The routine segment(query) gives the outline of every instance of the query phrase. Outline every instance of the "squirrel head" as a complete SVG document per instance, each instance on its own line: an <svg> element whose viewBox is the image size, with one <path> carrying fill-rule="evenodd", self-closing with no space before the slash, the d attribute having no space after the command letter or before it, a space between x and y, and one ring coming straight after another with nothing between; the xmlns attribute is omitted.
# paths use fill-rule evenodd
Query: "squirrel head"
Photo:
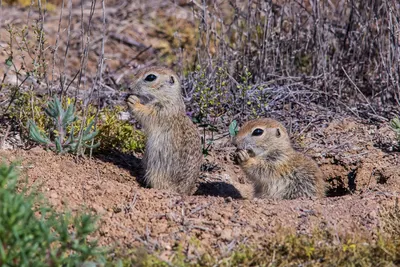
<svg viewBox="0 0 400 267"><path fill-rule="evenodd" d="M282 124L275 120L267 118L257 119L246 122L240 129L233 141L234 145L239 149L243 149L247 151L251 157L255 157L259 156L274 159L278 157L286 152L291 150L292 148L287 131Z"/></svg>
<svg viewBox="0 0 400 267"><path fill-rule="evenodd" d="M184 104L181 92L181 85L177 75L175 72L167 68L161 67L146 67L138 71L135 76L135 80L130 87L130 93L138 97L142 105L152 105L160 107L175 107L184 108Z"/></svg>

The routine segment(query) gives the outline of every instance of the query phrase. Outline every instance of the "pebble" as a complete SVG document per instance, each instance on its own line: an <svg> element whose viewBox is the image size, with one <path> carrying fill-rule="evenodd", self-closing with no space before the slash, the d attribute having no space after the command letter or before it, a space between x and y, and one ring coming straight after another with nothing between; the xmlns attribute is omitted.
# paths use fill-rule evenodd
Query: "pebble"
<svg viewBox="0 0 400 267"><path fill-rule="evenodd" d="M106 210L101 206L97 204L93 204L92 207L92 208L97 214L101 214L106 212Z"/></svg>
<svg viewBox="0 0 400 267"><path fill-rule="evenodd" d="M52 192L51 194L50 192L49 198L56 199L58 199L58 194L56 192Z"/></svg>
<svg viewBox="0 0 400 267"><path fill-rule="evenodd" d="M233 229L226 229L222 231L221 234L221 239L222 239L226 241L231 241L233 239L232 230Z"/></svg>

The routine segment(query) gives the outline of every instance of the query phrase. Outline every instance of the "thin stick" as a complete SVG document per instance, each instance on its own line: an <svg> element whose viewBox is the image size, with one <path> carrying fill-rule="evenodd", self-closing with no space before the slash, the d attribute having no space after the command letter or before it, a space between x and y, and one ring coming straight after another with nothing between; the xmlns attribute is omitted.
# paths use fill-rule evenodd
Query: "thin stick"
<svg viewBox="0 0 400 267"><path fill-rule="evenodd" d="M63 63L63 68L60 74L60 87L61 89L60 96L62 102L62 92L64 87L65 79L65 74L67 59L68 54L69 50L69 46L71 33L72 15L72 0L69 0L68 5L69 13L69 17L67 31L67 41L66 46Z"/></svg>
<svg viewBox="0 0 400 267"><path fill-rule="evenodd" d="M0 143L0 149L3 149L5 142L6 139L11 129L11 125L8 125L5 133L3 137L1 138Z"/></svg>
<svg viewBox="0 0 400 267"><path fill-rule="evenodd" d="M358 87L349 76L343 67L342 65L342 69L349 80L360 94L361 94L367 103L368 105L374 113L375 115L377 114L375 110L370 103L367 98L361 91Z"/></svg>
<svg viewBox="0 0 400 267"><path fill-rule="evenodd" d="M60 14L58 27L57 32L56 41L53 53L52 72L51 80L51 84L50 88L48 88L49 95L51 96L52 94L52 89L54 85L54 74L55 64L57 57L57 53L59 46L60 36L60 32L62 21L64 6L64 0L62 0L61 9ZM61 77L61 74L60 75Z"/></svg>

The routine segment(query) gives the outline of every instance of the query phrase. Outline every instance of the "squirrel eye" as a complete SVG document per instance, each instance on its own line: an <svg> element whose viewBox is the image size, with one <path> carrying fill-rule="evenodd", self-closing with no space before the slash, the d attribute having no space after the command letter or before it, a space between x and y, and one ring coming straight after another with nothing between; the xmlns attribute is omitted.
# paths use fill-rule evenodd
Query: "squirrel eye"
<svg viewBox="0 0 400 267"><path fill-rule="evenodd" d="M153 74L150 74L145 77L145 81L150 82L151 82L157 79L157 76Z"/></svg>
<svg viewBox="0 0 400 267"><path fill-rule="evenodd" d="M261 136L264 132L262 129L258 128L256 129L252 132L252 136Z"/></svg>

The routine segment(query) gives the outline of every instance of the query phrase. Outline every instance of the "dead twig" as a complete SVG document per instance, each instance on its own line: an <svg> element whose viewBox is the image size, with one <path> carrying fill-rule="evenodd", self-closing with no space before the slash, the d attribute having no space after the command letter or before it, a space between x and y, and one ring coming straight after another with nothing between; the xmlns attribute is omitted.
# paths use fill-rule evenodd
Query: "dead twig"
<svg viewBox="0 0 400 267"><path fill-rule="evenodd" d="M0 140L0 149L4 149L3 148L5 144L5 140L6 140L11 129L11 125L8 125L4 134Z"/></svg>
<svg viewBox="0 0 400 267"><path fill-rule="evenodd" d="M343 66L342 69L346 76L355 88L363 97L367 104L374 113L375 115L377 114L375 110L372 106L367 97L365 96L354 82L347 73L345 69L344 68Z"/></svg>
<svg viewBox="0 0 400 267"><path fill-rule="evenodd" d="M145 45L132 39L132 38L125 36L121 34L115 33L110 33L109 36L110 38L120 42L128 46L131 46L136 47L140 49L145 49L149 47Z"/></svg>

